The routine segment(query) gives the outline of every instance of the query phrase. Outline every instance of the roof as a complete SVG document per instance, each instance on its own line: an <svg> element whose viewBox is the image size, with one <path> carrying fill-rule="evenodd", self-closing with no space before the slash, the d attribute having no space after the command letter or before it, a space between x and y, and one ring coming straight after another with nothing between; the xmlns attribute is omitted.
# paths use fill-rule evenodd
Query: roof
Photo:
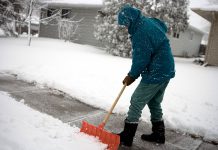
<svg viewBox="0 0 218 150"><path fill-rule="evenodd" d="M214 15L218 16L218 11L209 10L197 8L193 8L192 10L196 13L204 18L210 22L213 22L211 21L215 18Z"/></svg>
<svg viewBox="0 0 218 150"><path fill-rule="evenodd" d="M190 8L193 9L197 9L207 11L218 11L218 1L216 0L199 0L201 1L197 0L190 0Z"/></svg>
<svg viewBox="0 0 218 150"><path fill-rule="evenodd" d="M40 0L40 2L45 3L46 3L50 6L57 6L61 7L65 6L70 7L75 7L79 6L84 7L88 6L89 7L98 7L103 5L103 0Z"/></svg>
<svg viewBox="0 0 218 150"><path fill-rule="evenodd" d="M207 10L216 10L216 6L218 6L218 1L216 0L190 0L189 9L190 7L189 15L190 15L189 19L189 23L193 26L199 29L204 32L209 33L211 24L210 21L210 20L207 15L202 15L202 13L198 13L200 12L195 10L199 10L202 9Z"/></svg>
<svg viewBox="0 0 218 150"><path fill-rule="evenodd" d="M202 35L206 34L206 32L202 30L201 30L198 28L190 24L189 25L188 27L189 29L202 34Z"/></svg>
<svg viewBox="0 0 218 150"><path fill-rule="evenodd" d="M196 13L191 10L189 10L188 13L190 17L189 18L189 25L190 25L196 28L202 32L207 33L209 33L211 24L210 23L210 22L200 16Z"/></svg>
<svg viewBox="0 0 218 150"><path fill-rule="evenodd" d="M218 0L199 0L201 1L197 0L190 0L190 6L191 10L192 10L196 13L201 16L205 19L211 22L212 22L212 12L218 14Z"/></svg>

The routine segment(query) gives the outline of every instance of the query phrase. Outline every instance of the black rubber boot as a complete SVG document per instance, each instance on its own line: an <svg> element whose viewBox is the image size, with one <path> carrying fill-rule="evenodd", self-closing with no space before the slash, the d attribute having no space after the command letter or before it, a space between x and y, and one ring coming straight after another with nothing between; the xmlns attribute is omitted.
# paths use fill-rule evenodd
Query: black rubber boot
<svg viewBox="0 0 218 150"><path fill-rule="evenodd" d="M125 122L124 130L119 134L118 134L120 137L120 145L122 145L130 147L132 146L133 140L137 129L138 123L129 123Z"/></svg>
<svg viewBox="0 0 218 150"><path fill-rule="evenodd" d="M143 134L141 137L141 139L146 141L160 143L160 144L164 144L165 142L165 129L164 122L162 121L158 121L160 122L152 122L152 129L153 133L148 135L149 134Z"/></svg>

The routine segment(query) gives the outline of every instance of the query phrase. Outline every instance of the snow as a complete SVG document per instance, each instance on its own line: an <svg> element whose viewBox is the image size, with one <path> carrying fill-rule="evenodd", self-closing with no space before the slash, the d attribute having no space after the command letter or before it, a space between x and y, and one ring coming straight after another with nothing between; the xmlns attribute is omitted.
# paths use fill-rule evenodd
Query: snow
<svg viewBox="0 0 218 150"><path fill-rule="evenodd" d="M74 4L78 5L79 4L94 5L102 5L103 4L103 0L41 0L42 2L53 3L63 3L70 4Z"/></svg>
<svg viewBox="0 0 218 150"><path fill-rule="evenodd" d="M190 7L192 8L208 11L218 11L218 1L216 0L200 0L202 1L196 0L191 0L190 3Z"/></svg>
<svg viewBox="0 0 218 150"><path fill-rule="evenodd" d="M5 31L4 33L3 29L0 28L0 36L5 36Z"/></svg>
<svg viewBox="0 0 218 150"><path fill-rule="evenodd" d="M61 122L61 121L50 116L39 112L32 109L23 104L24 101L18 102L11 98L7 93L0 91L0 103L1 107L0 112L0 149L3 150L64 150L71 150L75 148L78 149L85 150L90 149L103 150L106 145L101 144L96 138L88 136L79 132L79 128L70 126Z"/></svg>
<svg viewBox="0 0 218 150"><path fill-rule="evenodd" d="M190 0L189 10L188 13L190 15L189 19L189 23L193 26L204 32L207 32L205 33L209 34L211 23L191 10L192 9L198 7L204 7L202 6L208 7L208 2L209 4L208 0L200 0L202 1L196 0Z"/></svg>
<svg viewBox="0 0 218 150"><path fill-rule="evenodd" d="M188 21L191 26L195 27L199 30L207 34L209 34L211 25L211 23L197 14L191 10L188 11L189 16L190 16Z"/></svg>
<svg viewBox="0 0 218 150"><path fill-rule="evenodd" d="M77 98L81 101L94 106L108 110L122 86L122 81L130 69L131 63L131 59L112 56L101 50L95 47L65 42L60 40L41 38L33 38L31 47L26 46L27 39L23 38L0 38L1 45L0 50L0 72L4 72L18 75L18 78L29 82L33 82L61 90ZM218 141L218 121L217 117L218 111L218 83L218 67L203 67L192 63L194 59L189 59L175 58L176 64L176 77L172 79L166 91L163 103L164 118L167 128L178 129L182 131L200 135L206 139ZM130 98L140 80L138 79L130 86L128 86L114 110L116 113L125 114L128 110ZM147 107L143 110L142 120L149 122L150 114Z"/></svg>

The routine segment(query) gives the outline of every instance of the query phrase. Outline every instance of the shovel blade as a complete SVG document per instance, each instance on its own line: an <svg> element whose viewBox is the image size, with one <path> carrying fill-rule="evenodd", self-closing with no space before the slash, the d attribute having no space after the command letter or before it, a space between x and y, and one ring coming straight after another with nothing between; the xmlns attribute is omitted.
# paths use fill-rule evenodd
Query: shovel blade
<svg viewBox="0 0 218 150"><path fill-rule="evenodd" d="M88 122L83 121L82 124L82 128L81 126L80 132L82 132L89 135L96 137L98 137L101 142L108 145L108 149L111 150L117 150L119 146L120 142L120 136L109 132L100 127L97 127L93 125L88 123Z"/></svg>

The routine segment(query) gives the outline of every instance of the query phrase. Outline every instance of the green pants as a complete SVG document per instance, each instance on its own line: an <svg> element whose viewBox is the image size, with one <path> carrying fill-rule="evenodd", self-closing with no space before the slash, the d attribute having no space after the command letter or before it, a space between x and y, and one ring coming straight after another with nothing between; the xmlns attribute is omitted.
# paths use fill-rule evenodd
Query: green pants
<svg viewBox="0 0 218 150"><path fill-rule="evenodd" d="M142 111L146 104L148 105L151 115L151 121L154 122L161 121L163 113L162 114L161 102L162 102L165 90L169 82L168 80L167 82L166 82L159 84L147 84L140 82L140 83L134 92L131 98L131 104L129 108L128 115L126 119L127 123L128 122L138 123L141 116Z"/></svg>

